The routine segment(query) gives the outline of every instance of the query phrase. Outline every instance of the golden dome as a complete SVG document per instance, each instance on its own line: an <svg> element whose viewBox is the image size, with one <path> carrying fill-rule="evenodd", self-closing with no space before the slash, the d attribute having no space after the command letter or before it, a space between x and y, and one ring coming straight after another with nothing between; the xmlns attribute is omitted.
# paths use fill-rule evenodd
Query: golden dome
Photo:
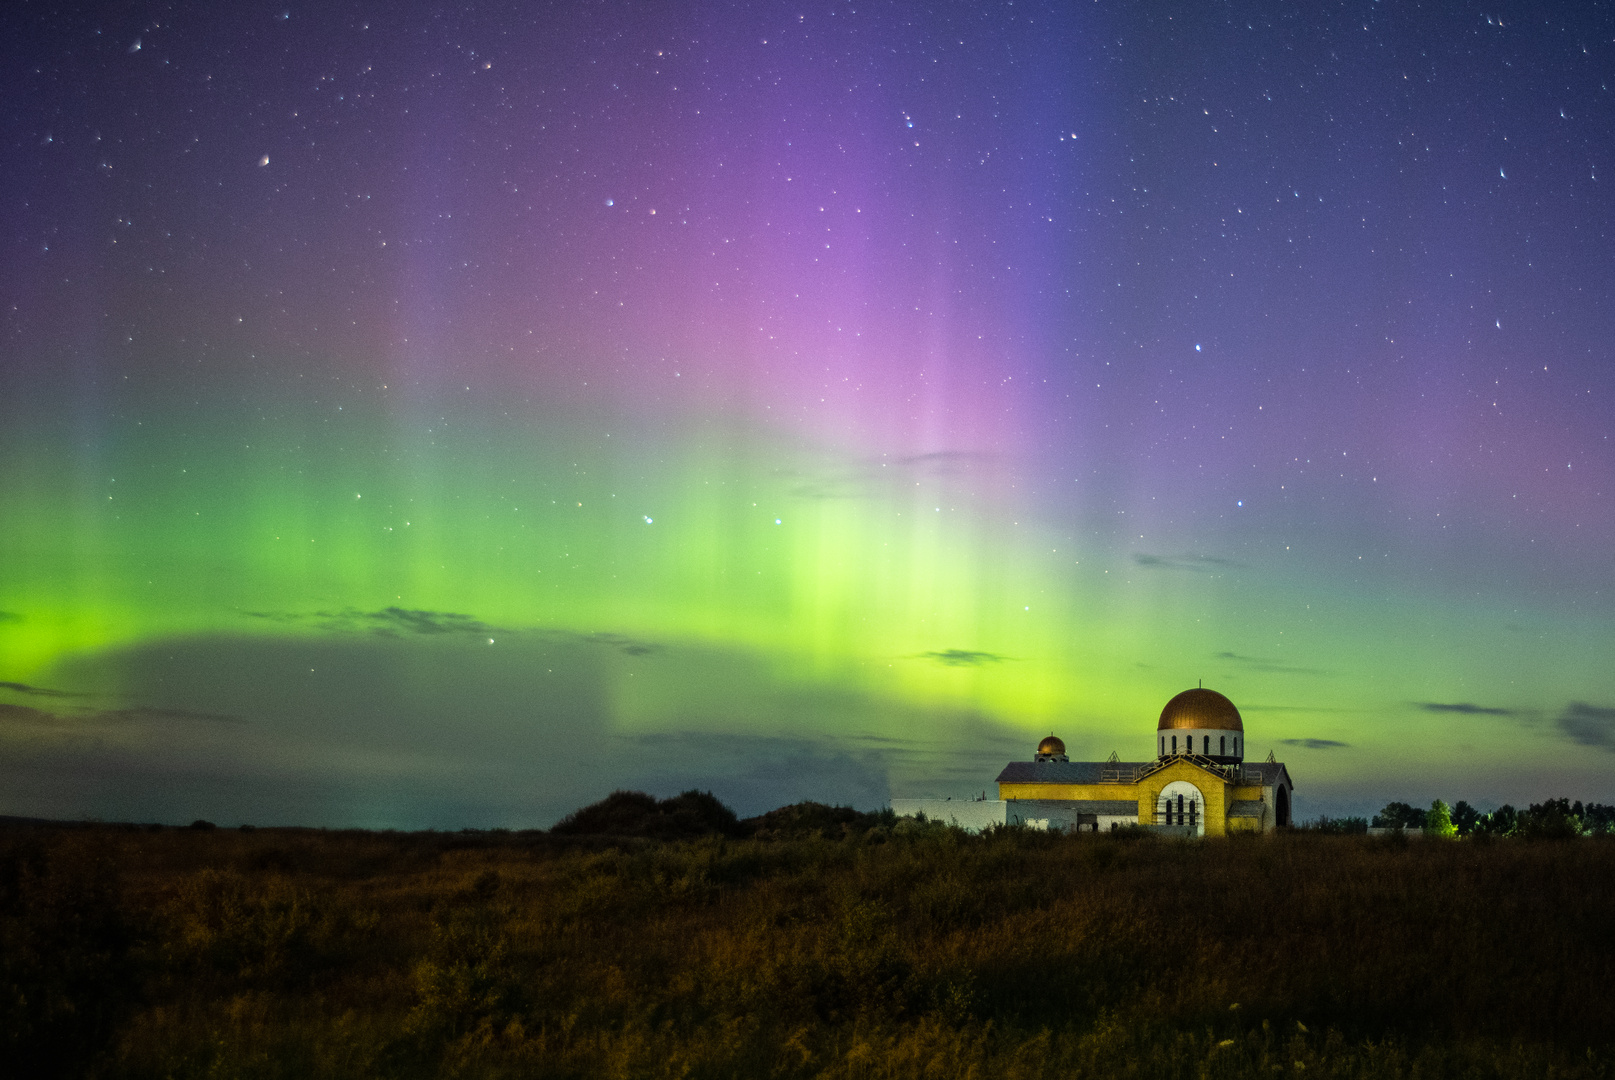
<svg viewBox="0 0 1615 1080"><path fill-rule="evenodd" d="M1228 698L1212 690L1197 687L1178 694L1167 703L1160 716L1158 730L1202 729L1243 731L1242 719L1237 709Z"/></svg>
<svg viewBox="0 0 1615 1080"><path fill-rule="evenodd" d="M1066 749L1063 741L1051 734L1040 742L1037 749L1038 755L1066 755Z"/></svg>

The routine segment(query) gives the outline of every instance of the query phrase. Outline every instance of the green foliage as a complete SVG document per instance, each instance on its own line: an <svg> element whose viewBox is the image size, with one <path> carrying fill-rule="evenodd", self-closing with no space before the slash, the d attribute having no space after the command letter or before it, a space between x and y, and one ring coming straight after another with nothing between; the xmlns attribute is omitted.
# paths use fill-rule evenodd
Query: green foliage
<svg viewBox="0 0 1615 1080"><path fill-rule="evenodd" d="M1583 830L1579 814L1575 813L1568 799L1560 798L1532 805L1520 818L1515 827L1514 834L1526 839L1545 840L1561 840L1572 839L1581 835Z"/></svg>
<svg viewBox="0 0 1615 1080"><path fill-rule="evenodd" d="M1416 831L1425 829L1427 811L1403 802L1390 802L1373 818L1372 827L1379 828L1399 828Z"/></svg>
<svg viewBox="0 0 1615 1080"><path fill-rule="evenodd" d="M1457 829L1453 822L1450 810L1444 801L1436 799L1427 813L1424 829L1425 835L1441 838L1454 838L1457 834Z"/></svg>
<svg viewBox="0 0 1615 1080"><path fill-rule="evenodd" d="M273 977L298 964L309 952L311 931L316 917L313 900L307 891L277 876L253 881L235 870L208 868L181 882L167 912L173 926L168 939L172 965L182 970L210 970L236 979L253 980Z"/></svg>
<svg viewBox="0 0 1615 1080"><path fill-rule="evenodd" d="M1590 803L1579 810L1584 832L1589 835L1607 835L1615 831L1615 806Z"/></svg>
<svg viewBox="0 0 1615 1080"><path fill-rule="evenodd" d="M1460 800L1453 807L1451 811L1451 820L1459 836L1467 836L1474 832L1483 815L1464 800Z"/></svg>
<svg viewBox="0 0 1615 1080"><path fill-rule="evenodd" d="M1344 835L1365 834L1369 826L1368 820L1361 817L1330 818L1325 816L1321 816L1315 821L1301 825L1303 829L1328 835Z"/></svg>
<svg viewBox="0 0 1615 1080"><path fill-rule="evenodd" d="M379 834L287 830L37 831L0 882L7 1002L58 1001L50 1037L9 1026L6 1048L79 1046L60 1074L106 1078L543 1077L1274 1077L1602 1076L1615 1043L1615 1020L1598 994L1615 951L1615 842L1400 844L1309 829L1282 836L1196 843L1002 829L977 837L937 823L853 818L837 808L807 807L776 815L761 840L709 833L688 841L593 844L586 835L529 833ZM118 949L95 951L107 926L124 936ZM62 981L56 949L86 974Z"/></svg>
<svg viewBox="0 0 1615 1080"><path fill-rule="evenodd" d="M1579 836L1607 835L1615 831L1615 806L1569 800L1561 797L1534 804L1522 812L1506 804L1489 813L1482 813L1465 801L1458 801L1449 811L1441 800L1436 800L1430 811L1423 811L1401 802L1388 803L1373 819L1373 827L1420 829L1433 836L1510 836L1538 840L1568 839ZM1312 828L1318 831L1340 831L1327 819L1320 818ZM1438 808L1446 813L1445 820L1438 813Z"/></svg>
<svg viewBox="0 0 1615 1080"><path fill-rule="evenodd" d="M502 916L484 903L449 906L434 918L430 943L412 973L416 1002L405 1020L405 1030L427 1041L485 1041L519 1025L524 985L511 960L511 951Z"/></svg>
<svg viewBox="0 0 1615 1080"><path fill-rule="evenodd" d="M1478 835L1505 836L1513 834L1518 823L1518 814L1510 804L1505 804L1488 814L1483 816L1477 821L1473 831Z"/></svg>

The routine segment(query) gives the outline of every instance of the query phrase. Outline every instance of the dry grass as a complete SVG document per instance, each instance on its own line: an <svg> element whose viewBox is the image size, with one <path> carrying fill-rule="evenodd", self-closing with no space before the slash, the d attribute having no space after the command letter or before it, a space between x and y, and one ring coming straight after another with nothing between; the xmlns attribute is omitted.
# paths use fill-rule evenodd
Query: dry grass
<svg viewBox="0 0 1615 1080"><path fill-rule="evenodd" d="M1319 834L1196 843L1006 832L978 838L909 823L848 838L605 844L531 834L415 835L292 831L9 830L0 834L0 1055L42 1074L147 1077L505 1076L884 1077L1604 1076L1615 1033L1606 993L1615 980L1615 841L1399 843Z"/></svg>

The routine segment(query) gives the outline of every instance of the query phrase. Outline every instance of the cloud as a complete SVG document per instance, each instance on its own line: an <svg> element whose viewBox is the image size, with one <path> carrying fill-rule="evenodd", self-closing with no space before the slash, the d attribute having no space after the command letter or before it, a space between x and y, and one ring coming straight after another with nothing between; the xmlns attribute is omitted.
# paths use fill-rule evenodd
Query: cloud
<svg viewBox="0 0 1615 1080"><path fill-rule="evenodd" d="M1562 732L1577 744L1615 751L1615 708L1596 706L1580 702L1572 702L1566 706L1565 710L1556 721Z"/></svg>
<svg viewBox="0 0 1615 1080"><path fill-rule="evenodd" d="M111 723L116 724L171 721L196 722L240 722L239 716L185 709L148 706L135 706L112 709L94 709L78 708L65 714L32 707L0 703L0 723L21 723L82 726Z"/></svg>
<svg viewBox="0 0 1615 1080"><path fill-rule="evenodd" d="M1334 740L1311 738L1293 738L1279 740L1280 744L1316 750L1324 750L1349 747L1350 744Z"/></svg>
<svg viewBox="0 0 1615 1080"><path fill-rule="evenodd" d="M0 725L23 724L44 724L59 723L61 718L52 713L27 706L0 703Z"/></svg>
<svg viewBox="0 0 1615 1080"><path fill-rule="evenodd" d="M314 612L310 613L250 611L243 613L253 618L290 625L305 625L329 632L346 633L369 632L378 636L397 637L405 634L423 636L458 635L485 637L505 631L466 614L406 608L391 606L380 610L368 612L350 608L335 612Z"/></svg>
<svg viewBox="0 0 1615 1080"><path fill-rule="evenodd" d="M661 650L661 646L619 634L602 632L580 636L579 640L589 644L603 645L616 648L628 655L639 656L651 654Z"/></svg>
<svg viewBox="0 0 1615 1080"><path fill-rule="evenodd" d="M243 613L252 618L287 625L307 627L333 634L367 634L385 638L443 638L462 637L484 640L501 635L528 634L544 641L608 646L631 656L643 656L661 651L662 645L620 634L607 632L584 634L552 630L535 631L492 625L468 614L391 606L377 611L346 609L339 611L298 612L248 611Z"/></svg>
<svg viewBox="0 0 1615 1080"><path fill-rule="evenodd" d="M949 649L919 654L919 658L928 659L947 666L977 666L985 664L1002 662L1010 658L1002 655L981 651L957 649Z"/></svg>
<svg viewBox="0 0 1615 1080"><path fill-rule="evenodd" d="M804 798L878 808L890 793L963 797L987 789L1006 760L1029 758L1040 732L1023 731L975 709L911 702L858 682L817 677L776 654L690 641L639 640L629 632L585 634L550 626L512 630L493 647L467 633L369 633L373 620L346 616L344 633L319 630L322 615L241 621L261 633L160 639L73 655L51 681L65 687L118 687L115 702L19 698L0 715L0 793L34 816L146 821L212 821L415 828L544 825L623 786L667 796L694 787L711 790L743 814L755 814Z"/></svg>
<svg viewBox="0 0 1615 1080"><path fill-rule="evenodd" d="M1289 674L1328 675L1328 671L1321 669L1288 665L1276 660L1247 656L1228 651L1214 653L1214 658L1238 664L1250 670L1259 672Z"/></svg>
<svg viewBox="0 0 1615 1080"><path fill-rule="evenodd" d="M497 629L468 615L459 613L409 609L391 606L376 612L365 613L363 618L377 626L403 630L417 634L469 634L475 636L482 636Z"/></svg>
<svg viewBox="0 0 1615 1080"><path fill-rule="evenodd" d="M240 722L242 718L231 714L207 712L186 709L145 706L135 706L121 709L100 710L87 714L87 718L127 721L166 721L173 720L193 722Z"/></svg>
<svg viewBox="0 0 1615 1080"><path fill-rule="evenodd" d="M1146 553L1134 553L1133 558L1136 565L1148 568L1207 573L1222 569L1245 569L1246 564L1223 558L1189 553L1178 556L1169 556Z"/></svg>
<svg viewBox="0 0 1615 1080"><path fill-rule="evenodd" d="M1517 715L1516 710L1496 707L1488 707L1466 702L1454 703L1428 702L1414 703L1424 711L1440 713L1454 713L1466 715L1479 715L1512 716Z"/></svg>
<svg viewBox="0 0 1615 1080"><path fill-rule="evenodd" d="M90 696L86 694L34 686L18 682L0 681L0 689L4 689L33 696L56 698L78 698Z"/></svg>

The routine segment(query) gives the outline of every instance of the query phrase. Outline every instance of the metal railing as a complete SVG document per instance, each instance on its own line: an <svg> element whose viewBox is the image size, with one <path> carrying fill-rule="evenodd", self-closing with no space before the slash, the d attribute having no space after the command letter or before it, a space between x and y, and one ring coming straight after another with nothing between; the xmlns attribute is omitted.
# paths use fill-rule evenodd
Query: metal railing
<svg viewBox="0 0 1615 1080"><path fill-rule="evenodd" d="M1099 783L1134 784L1176 761L1185 760L1222 777L1232 783L1260 782L1263 778L1261 765L1245 764L1225 765L1203 755L1188 753L1180 753L1139 765L1106 764L1101 767Z"/></svg>

